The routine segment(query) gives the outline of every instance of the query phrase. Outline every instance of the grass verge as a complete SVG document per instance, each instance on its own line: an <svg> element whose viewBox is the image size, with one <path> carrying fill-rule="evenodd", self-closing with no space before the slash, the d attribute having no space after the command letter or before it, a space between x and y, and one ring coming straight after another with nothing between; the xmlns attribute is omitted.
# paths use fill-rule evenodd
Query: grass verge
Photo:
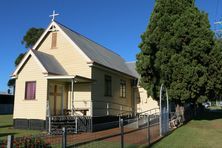
<svg viewBox="0 0 222 148"><path fill-rule="evenodd" d="M26 136L33 135L42 134L43 132L44 131L34 130L30 130L14 129L13 126L13 122L12 115L0 115L0 139L6 139L8 135L14 135L16 137Z"/></svg>
<svg viewBox="0 0 222 148"><path fill-rule="evenodd" d="M193 148L221 148L222 144L222 139L221 141L222 133L222 111L218 109L215 113L215 110L208 110L204 112L199 116L185 125L181 127L176 130L171 134L164 138L160 141L152 146L154 148L164 148L168 147L173 148L188 148L186 147Z"/></svg>

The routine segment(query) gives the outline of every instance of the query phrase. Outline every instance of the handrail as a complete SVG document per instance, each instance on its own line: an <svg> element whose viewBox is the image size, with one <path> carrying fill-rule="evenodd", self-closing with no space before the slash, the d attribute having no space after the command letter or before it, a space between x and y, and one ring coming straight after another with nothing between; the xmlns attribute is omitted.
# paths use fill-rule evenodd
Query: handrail
<svg viewBox="0 0 222 148"><path fill-rule="evenodd" d="M154 108L152 109L141 112L137 113L138 115L142 114L153 111L154 109L156 114L156 110L159 110L159 108Z"/></svg>
<svg viewBox="0 0 222 148"><path fill-rule="evenodd" d="M126 113L130 113L132 116L133 112L134 111L123 111L125 112L118 113L117 116L121 116L124 115ZM126 114L126 115L130 115L128 114Z"/></svg>

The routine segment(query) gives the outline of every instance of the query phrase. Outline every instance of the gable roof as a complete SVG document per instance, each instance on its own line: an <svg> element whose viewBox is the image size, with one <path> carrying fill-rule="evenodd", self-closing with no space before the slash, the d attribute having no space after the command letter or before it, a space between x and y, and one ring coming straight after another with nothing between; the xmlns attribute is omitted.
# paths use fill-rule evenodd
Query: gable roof
<svg viewBox="0 0 222 148"><path fill-rule="evenodd" d="M134 76L128 68L125 63L125 61L122 57L110 50L104 47L76 32L58 23L57 23L58 25L80 49L94 62L98 64L100 64L104 66L121 72L129 75Z"/></svg>
<svg viewBox="0 0 222 148"><path fill-rule="evenodd" d="M54 56L40 51L35 50L31 50L35 55L43 66L44 66L48 73L62 75L67 75L67 73L65 69L63 67L56 59Z"/></svg>
<svg viewBox="0 0 222 148"><path fill-rule="evenodd" d="M112 51L102 46L97 43L78 33L59 23L54 21L52 21L49 25L45 31L33 47L33 52L31 49L33 55L38 59L38 62L40 62L42 67L44 67L45 72L59 74L65 74L66 72L56 59L49 55L42 52L37 51L37 48L41 42L50 30L51 27L54 26L63 33L63 34L80 53L86 58L87 62L92 63L98 64L117 71L124 73L133 77L137 77L128 67L126 64L125 60L120 56ZM22 67L18 66L13 74L13 75L16 74L18 68ZM20 64L24 64L22 61Z"/></svg>
<svg viewBox="0 0 222 148"><path fill-rule="evenodd" d="M13 72L12 76L16 76L20 70L30 57L31 55L40 67L41 68L43 73L60 74L67 74L65 70L64 69L55 58L51 55L38 51L30 49L26 54L20 63L16 68L17 69Z"/></svg>
<svg viewBox="0 0 222 148"><path fill-rule="evenodd" d="M43 73L47 73L47 70L46 69L39 60L32 50L30 49L25 55L21 61L16 68L12 75L12 77L16 76L25 63L26 63L30 56L32 56L37 63L40 67L42 69Z"/></svg>

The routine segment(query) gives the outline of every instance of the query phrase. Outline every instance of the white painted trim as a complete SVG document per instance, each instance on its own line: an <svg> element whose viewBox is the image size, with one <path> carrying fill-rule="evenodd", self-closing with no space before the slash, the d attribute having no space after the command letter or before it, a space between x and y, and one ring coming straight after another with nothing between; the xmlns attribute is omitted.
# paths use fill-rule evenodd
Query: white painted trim
<svg viewBox="0 0 222 148"><path fill-rule="evenodd" d="M26 55L25 56L19 64L14 72L13 71L12 77L15 77L20 69L21 69L24 64L30 55L35 59L37 63L40 67L42 69L43 73L48 73L48 72L39 60L36 56L31 49L26 53Z"/></svg>
<svg viewBox="0 0 222 148"><path fill-rule="evenodd" d="M60 76L46 76L47 79L73 79L77 76L75 75L64 75Z"/></svg>
<svg viewBox="0 0 222 148"><path fill-rule="evenodd" d="M13 79L17 79L17 76L10 75L12 76L9 76Z"/></svg>
<svg viewBox="0 0 222 148"><path fill-rule="evenodd" d="M49 31L51 27L54 23L54 21L52 21L48 26L47 28L38 40L33 47L33 49L37 50L36 49L37 45L38 46L45 36Z"/></svg>

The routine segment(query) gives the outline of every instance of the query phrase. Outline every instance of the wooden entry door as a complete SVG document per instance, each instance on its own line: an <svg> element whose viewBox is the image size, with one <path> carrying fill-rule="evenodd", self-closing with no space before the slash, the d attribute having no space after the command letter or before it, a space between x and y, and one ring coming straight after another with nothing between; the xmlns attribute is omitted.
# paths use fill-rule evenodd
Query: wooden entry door
<svg viewBox="0 0 222 148"><path fill-rule="evenodd" d="M64 86L63 85L55 84L50 84L49 87L49 97L50 111L51 115L61 115L63 114L64 104L64 98L63 100L64 94L63 96L64 92L63 94L64 90Z"/></svg>

